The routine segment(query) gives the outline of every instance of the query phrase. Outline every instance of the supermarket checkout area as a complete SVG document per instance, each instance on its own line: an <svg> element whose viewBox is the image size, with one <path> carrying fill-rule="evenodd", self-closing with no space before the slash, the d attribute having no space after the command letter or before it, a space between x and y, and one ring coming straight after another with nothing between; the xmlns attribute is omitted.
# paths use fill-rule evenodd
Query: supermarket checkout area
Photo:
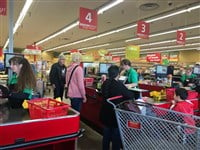
<svg viewBox="0 0 200 150"><path fill-rule="evenodd" d="M78 138L81 134L80 130L80 117L78 112L72 109L69 109L68 114L63 116L57 117L37 119L31 119L29 113L28 109L9 109L8 104L6 99L0 99L0 134L1 132L0 141L0 150L15 149L24 150L28 149L35 150L33 149L48 150L60 150L64 149L75 150Z"/></svg>
<svg viewBox="0 0 200 150"><path fill-rule="evenodd" d="M87 103L84 103L82 107L81 114L81 118L82 120L87 122L88 124L92 126L99 131L101 131L102 127L103 127L99 119L99 115L102 104L102 100L103 100L101 91L98 89L97 88L97 84L94 83L94 84L90 86L86 86L86 89ZM150 97L150 92L153 91L167 91L165 90L169 89L169 91L174 88L169 88L160 84L155 83L153 84L144 84L140 83L142 84L138 84L138 88L129 88L129 90L133 91L137 96L136 95L136 99L142 97ZM199 102L199 98L200 94L199 93L192 90L189 90L189 95L188 99L194 104L194 111L195 115L200 115L199 109L200 110ZM152 102L152 104L163 108L169 108L170 104L169 100L171 96L172 99L174 94L166 93L171 95L169 97L165 95L165 98L159 101L156 101ZM167 100L168 98L168 102Z"/></svg>

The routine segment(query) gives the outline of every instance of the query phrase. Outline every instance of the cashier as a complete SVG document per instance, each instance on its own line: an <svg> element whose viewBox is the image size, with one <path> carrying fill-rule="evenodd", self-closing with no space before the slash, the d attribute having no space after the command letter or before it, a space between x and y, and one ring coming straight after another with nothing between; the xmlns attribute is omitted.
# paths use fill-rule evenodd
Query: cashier
<svg viewBox="0 0 200 150"><path fill-rule="evenodd" d="M192 68L187 68L185 73L181 76L181 81L183 84L183 86L190 86L191 83L192 85L192 80L197 77L196 75L192 73Z"/></svg>
<svg viewBox="0 0 200 150"><path fill-rule="evenodd" d="M136 70L131 67L131 62L127 59L123 59L120 64L123 70L124 70L124 74L123 75L127 77L127 82L125 83L127 87L136 87L138 84L138 74Z"/></svg>
<svg viewBox="0 0 200 150"><path fill-rule="evenodd" d="M22 57L15 57L17 56L13 57L9 60L10 67L13 72L13 74L9 80L8 83L9 92L8 97L9 106L12 108L22 108L22 104L26 98L27 101L28 100L30 100L32 98L33 90L36 86L36 79L30 64L29 64L28 60Z"/></svg>

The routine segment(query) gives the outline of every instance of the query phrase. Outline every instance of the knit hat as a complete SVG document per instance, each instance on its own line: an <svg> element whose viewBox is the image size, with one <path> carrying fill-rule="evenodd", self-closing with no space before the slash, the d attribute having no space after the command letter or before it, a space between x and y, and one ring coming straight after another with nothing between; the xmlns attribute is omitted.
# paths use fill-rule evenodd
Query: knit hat
<svg viewBox="0 0 200 150"><path fill-rule="evenodd" d="M66 59L64 55L62 54L60 54L58 58L60 59L58 60L62 59Z"/></svg>

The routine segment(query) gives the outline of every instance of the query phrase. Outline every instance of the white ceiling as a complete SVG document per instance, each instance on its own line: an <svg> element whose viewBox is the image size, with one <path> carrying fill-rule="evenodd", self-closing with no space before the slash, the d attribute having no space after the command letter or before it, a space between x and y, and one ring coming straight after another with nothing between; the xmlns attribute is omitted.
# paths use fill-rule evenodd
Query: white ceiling
<svg viewBox="0 0 200 150"><path fill-rule="evenodd" d="M98 15L98 27L97 31L98 32L80 29L78 26L54 38L39 45L45 50L84 39L110 31L127 25L134 24L139 20L145 20L173 12L182 8L186 8L195 5L200 5L200 0L125 0L123 2L100 15ZM14 48L25 48L26 46L42 40L43 39L62 29L75 21L77 21L79 17L79 8L83 7L97 10L103 6L111 2L110 0L34 0L34 1L30 8L21 25L18 29L14 36ZM136 28L132 28L130 29L85 42L53 50L52 52L65 52L71 49L78 49L103 44L110 43L110 46L101 47L105 49L113 48L124 47L130 44L141 44L172 39L176 39L176 33L158 36L147 39L142 39L129 42L124 41L131 38L136 38ZM200 8L189 12L185 13L150 23L150 34L157 33L194 25L200 25ZM9 16L9 11L7 16L0 16L0 47L3 47L8 38L9 28L8 22ZM14 0L14 20L15 22L26 0ZM141 10L140 6L146 3L158 3L159 8L152 10ZM187 37L200 36L200 28L189 30L186 31ZM187 43L200 43L200 38L195 40L188 40ZM195 47L200 47L200 44L195 46L184 46L180 48ZM176 42L165 44L166 45L176 45ZM165 45L161 45L151 46L152 47L160 47ZM146 49L151 47L145 46L147 47L140 47Z"/></svg>

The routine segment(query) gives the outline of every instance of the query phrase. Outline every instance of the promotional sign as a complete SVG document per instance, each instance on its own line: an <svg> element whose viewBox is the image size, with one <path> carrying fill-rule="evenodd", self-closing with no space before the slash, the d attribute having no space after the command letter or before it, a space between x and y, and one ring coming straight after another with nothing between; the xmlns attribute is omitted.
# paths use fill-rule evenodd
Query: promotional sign
<svg viewBox="0 0 200 150"><path fill-rule="evenodd" d="M71 51L70 49L70 53L75 53L80 51L76 49L72 49Z"/></svg>
<svg viewBox="0 0 200 150"><path fill-rule="evenodd" d="M24 49L23 54L34 55L40 55L41 54L41 50L42 48L34 44L32 45L27 45L25 51Z"/></svg>
<svg viewBox="0 0 200 150"><path fill-rule="evenodd" d="M97 31L97 11L95 10L93 10L85 8L80 7L80 11L79 22L79 27L80 29L84 29L88 30Z"/></svg>
<svg viewBox="0 0 200 150"><path fill-rule="evenodd" d="M0 15L5 16L6 16L7 12L7 0L0 0Z"/></svg>
<svg viewBox="0 0 200 150"><path fill-rule="evenodd" d="M113 56L112 59L112 61L116 62L120 62L121 61L121 57L119 56Z"/></svg>
<svg viewBox="0 0 200 150"><path fill-rule="evenodd" d="M179 52L170 52L169 59L170 62L178 62L179 58Z"/></svg>
<svg viewBox="0 0 200 150"><path fill-rule="evenodd" d="M144 39L148 39L149 37L150 26L149 23L147 23L143 21L138 21L137 24L137 36L140 38Z"/></svg>
<svg viewBox="0 0 200 150"><path fill-rule="evenodd" d="M177 39L176 43L182 45L184 45L186 42L186 32L177 30Z"/></svg>
<svg viewBox="0 0 200 150"><path fill-rule="evenodd" d="M140 55L140 46L138 46L130 45L126 47L125 52L125 58L130 60L130 61L134 60L139 59Z"/></svg>
<svg viewBox="0 0 200 150"><path fill-rule="evenodd" d="M147 62L155 62L160 63L161 61L161 54L159 53L153 53L151 54L147 54L146 58Z"/></svg>

